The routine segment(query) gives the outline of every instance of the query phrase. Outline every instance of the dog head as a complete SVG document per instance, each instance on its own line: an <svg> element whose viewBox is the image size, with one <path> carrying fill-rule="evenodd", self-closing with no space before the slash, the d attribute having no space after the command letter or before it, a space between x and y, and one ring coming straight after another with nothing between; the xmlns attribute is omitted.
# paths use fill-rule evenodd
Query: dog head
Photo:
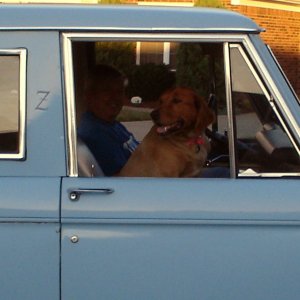
<svg viewBox="0 0 300 300"><path fill-rule="evenodd" d="M163 135L174 133L194 131L196 134L200 135L207 126L212 123L214 119L214 115L203 98L197 95L192 89L183 87L177 87L164 92L159 100L158 108L151 112L151 117L157 127L156 130L158 134Z"/></svg>

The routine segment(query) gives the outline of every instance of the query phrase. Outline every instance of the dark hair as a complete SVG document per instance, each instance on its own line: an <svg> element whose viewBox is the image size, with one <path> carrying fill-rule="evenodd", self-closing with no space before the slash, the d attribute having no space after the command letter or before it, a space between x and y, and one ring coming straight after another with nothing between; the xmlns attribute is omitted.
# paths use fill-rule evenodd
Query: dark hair
<svg viewBox="0 0 300 300"><path fill-rule="evenodd" d="M96 90L99 85L100 84L106 81L113 80L123 80L124 84L125 84L126 79L127 79L124 74L112 66L108 65L101 64L97 65L89 72L86 88L87 91L91 91Z"/></svg>

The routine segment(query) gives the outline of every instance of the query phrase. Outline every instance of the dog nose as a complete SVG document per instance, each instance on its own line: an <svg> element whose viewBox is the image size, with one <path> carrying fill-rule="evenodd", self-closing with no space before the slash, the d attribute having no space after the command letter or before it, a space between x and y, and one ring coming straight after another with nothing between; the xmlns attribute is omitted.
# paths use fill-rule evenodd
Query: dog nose
<svg viewBox="0 0 300 300"><path fill-rule="evenodd" d="M151 117L153 121L158 121L160 117L159 110L155 109L157 110L153 110L150 114Z"/></svg>

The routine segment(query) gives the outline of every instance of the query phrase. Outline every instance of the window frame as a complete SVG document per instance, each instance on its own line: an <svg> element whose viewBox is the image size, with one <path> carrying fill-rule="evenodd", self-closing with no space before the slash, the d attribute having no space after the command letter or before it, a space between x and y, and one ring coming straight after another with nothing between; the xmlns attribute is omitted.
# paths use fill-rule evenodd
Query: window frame
<svg viewBox="0 0 300 300"><path fill-rule="evenodd" d="M72 49L72 43L77 41L86 42L106 41L113 42L129 41L136 42L138 41L155 42L159 41L164 42L192 42L223 43L224 63L224 74L226 94L228 134L229 140L230 168L230 178L238 178L236 170L235 137L234 122L232 106L231 89L230 56L229 44L238 44L242 45L249 56L253 64L266 87L266 90L270 91L270 96L272 100L276 97L280 105L279 109L284 108L280 113L284 118L292 116L286 108L283 100L272 78L259 55L258 51L253 43L251 36L241 33L192 33L180 32L176 33L172 32L167 33L119 32L97 32L93 33L89 32L66 32L61 35L62 40L63 54L65 87L65 106L67 118L66 121L67 149L67 164L68 168L67 173L69 177L78 177L77 154L76 120L75 101L75 96ZM294 125L293 130L297 133L293 142L296 146L300 141L300 133ZM292 125L296 124L296 120L292 119ZM296 148L300 155L299 147ZM279 178L283 174L278 174ZM276 173L271 176L275 177ZM293 137L295 135L289 134Z"/></svg>
<svg viewBox="0 0 300 300"><path fill-rule="evenodd" d="M273 95L266 84L265 80L261 76L260 72L258 71L256 66L252 58L248 56L249 52L246 52L242 44L238 43L228 43L229 61L230 64L230 49L237 48L255 79L262 92L275 114L292 144L300 157L300 150L289 128L284 120L283 114L281 113ZM284 176L288 177L293 176L298 177L300 176L300 172L288 172L290 173L280 172L269 173L267 172L257 173L252 175L239 173L236 167L237 163L236 152L234 151L234 172L236 178L251 177L284 177ZM231 106L230 107L232 127L231 133L234 135L230 137L235 145L237 137L235 119L233 113L233 109L232 94L229 97L230 97ZM232 83L231 81L230 88L232 93ZM237 148L233 145L235 150Z"/></svg>
<svg viewBox="0 0 300 300"><path fill-rule="evenodd" d="M27 61L27 49L23 48L19 48L17 49L0 49L0 56L19 56L19 92L19 130L18 134L19 144L19 149L18 153L0 153L0 160L25 160L25 151L26 119L26 85L27 79L26 75Z"/></svg>

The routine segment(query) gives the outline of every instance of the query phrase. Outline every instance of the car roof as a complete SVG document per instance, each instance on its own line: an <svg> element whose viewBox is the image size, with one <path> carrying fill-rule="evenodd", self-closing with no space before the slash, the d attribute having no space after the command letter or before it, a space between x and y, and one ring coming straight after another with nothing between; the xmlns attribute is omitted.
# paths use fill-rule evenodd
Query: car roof
<svg viewBox="0 0 300 300"><path fill-rule="evenodd" d="M93 31L98 30L103 30L112 31L116 30L139 31L143 30L148 31L166 31L207 32L244 32L257 33L262 31L260 27L250 19L240 14L228 10L192 7L193 8L174 7L127 5L120 5L118 6L110 5L22 5L0 4L0 30L89 30Z"/></svg>

